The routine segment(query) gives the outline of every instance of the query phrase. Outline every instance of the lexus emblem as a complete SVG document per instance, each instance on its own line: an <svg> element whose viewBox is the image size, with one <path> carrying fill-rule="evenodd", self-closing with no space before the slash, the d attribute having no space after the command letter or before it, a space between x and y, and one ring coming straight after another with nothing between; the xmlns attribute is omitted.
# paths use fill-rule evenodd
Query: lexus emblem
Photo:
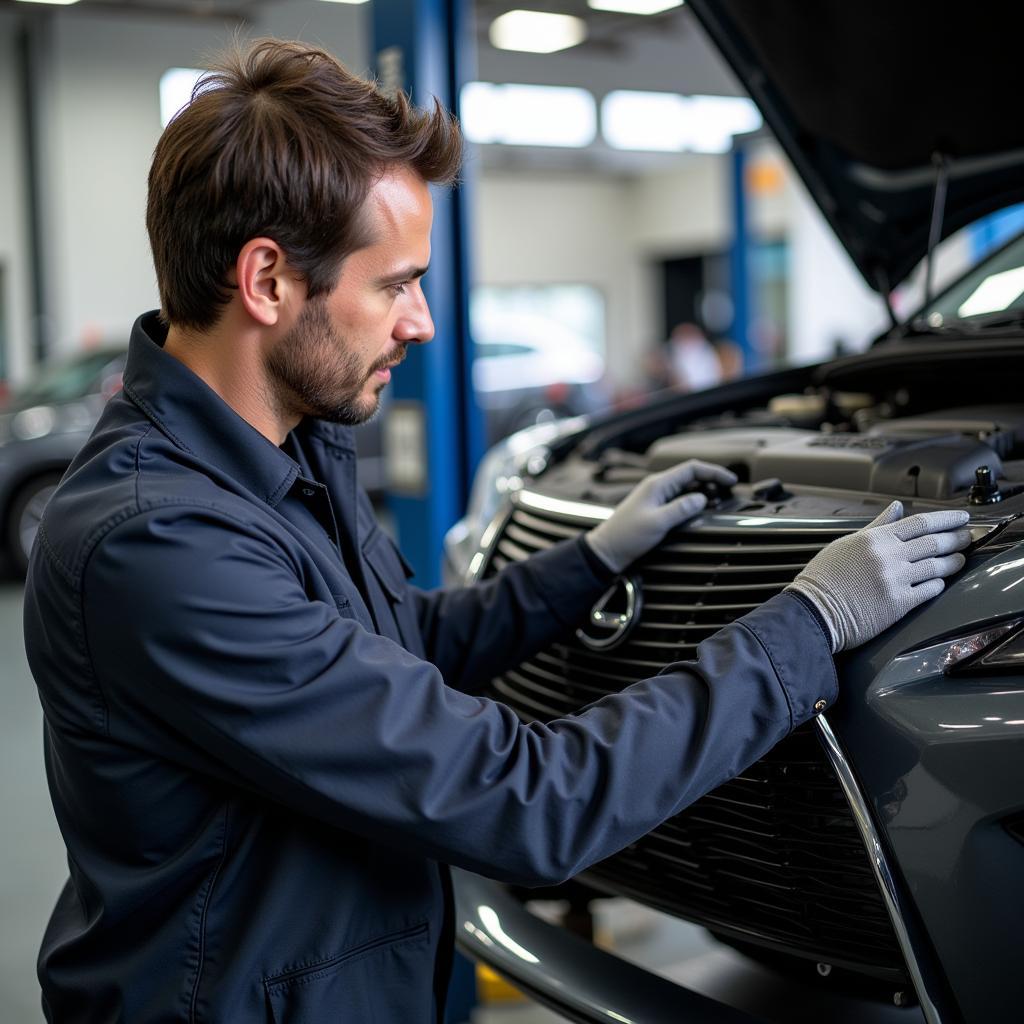
<svg viewBox="0 0 1024 1024"><path fill-rule="evenodd" d="M633 579L620 578L602 595L589 614L587 623L576 632L576 636L584 646L596 651L602 651L614 648L626 640L639 618L641 599L639 587Z"/></svg>

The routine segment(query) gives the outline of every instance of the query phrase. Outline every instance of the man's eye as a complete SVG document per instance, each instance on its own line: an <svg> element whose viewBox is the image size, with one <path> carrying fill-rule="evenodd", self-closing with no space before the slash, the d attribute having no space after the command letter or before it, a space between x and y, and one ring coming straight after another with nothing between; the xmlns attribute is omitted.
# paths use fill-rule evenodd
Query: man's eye
<svg viewBox="0 0 1024 1024"><path fill-rule="evenodd" d="M389 290L395 295L399 295L405 292L408 282L403 281L389 286Z"/></svg>

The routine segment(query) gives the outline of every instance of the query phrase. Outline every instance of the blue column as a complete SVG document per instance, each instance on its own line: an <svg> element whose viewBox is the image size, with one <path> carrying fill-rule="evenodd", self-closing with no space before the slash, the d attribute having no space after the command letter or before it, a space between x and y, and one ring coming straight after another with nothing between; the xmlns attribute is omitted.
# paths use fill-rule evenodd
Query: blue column
<svg viewBox="0 0 1024 1024"><path fill-rule="evenodd" d="M733 237L730 249L730 283L734 312L731 337L743 352L744 368L747 373L756 370L760 361L760 353L754 347L750 332L751 312L751 295L748 224L748 209L745 185L746 155L741 145L735 145L731 155L731 168Z"/></svg>
<svg viewBox="0 0 1024 1024"><path fill-rule="evenodd" d="M403 552L416 571L416 582L422 586L439 585L443 534L464 512L473 473L486 445L483 420L472 389L472 346L468 325L469 264L467 230L468 182L453 191L436 190L430 271L424 280L424 289L436 325L435 339L427 346L411 346L404 364L394 373L390 405L384 427L386 457L389 445L399 445L398 457L418 450L422 473L406 458L395 459L413 470L389 488L389 501ZM435 96L446 108L457 111L459 88L469 77L473 54L468 0L374 0L372 18L375 71L384 89L404 89L418 106L431 106ZM466 1022L476 1001L475 969L468 960L456 953L446 1012L447 1024Z"/></svg>
<svg viewBox="0 0 1024 1024"><path fill-rule="evenodd" d="M389 500L403 552L416 571L416 582L424 587L439 584L443 534L461 516L467 502L472 474L484 448L484 427L472 390L472 348L468 328L467 183L454 190L436 189L430 271L423 284L436 326L435 341L425 346L411 346L406 361L395 374L384 426L385 452L394 469L404 469L389 485ZM472 58L467 0L374 0L372 16L375 70L384 89L404 89L418 106L430 107L435 97L447 108L457 110L459 89Z"/></svg>

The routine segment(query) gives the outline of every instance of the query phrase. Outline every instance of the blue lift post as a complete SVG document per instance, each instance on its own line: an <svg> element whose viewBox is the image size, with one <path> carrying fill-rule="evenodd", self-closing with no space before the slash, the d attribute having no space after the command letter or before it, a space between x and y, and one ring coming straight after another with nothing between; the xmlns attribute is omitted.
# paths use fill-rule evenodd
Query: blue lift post
<svg viewBox="0 0 1024 1024"><path fill-rule="evenodd" d="M444 532L464 513L473 473L485 447L483 422L472 388L472 347L468 326L467 190L465 181L456 190L434 189L434 221L430 270L423 283L436 327L435 341L425 346L410 346L407 359L394 376L383 426L388 496L402 550L414 568L418 585L429 587L439 584ZM373 48L377 78L385 90L404 90L419 107L431 107L436 97L445 108L457 111L459 90L472 59L469 10L465 0L376 0L372 7Z"/></svg>
<svg viewBox="0 0 1024 1024"><path fill-rule="evenodd" d="M733 237L730 249L730 286L734 310L731 339L742 350L744 370L748 373L757 370L760 359L750 334L751 312L751 297L748 210L746 187L746 152L741 144L734 143L731 159Z"/></svg>
<svg viewBox="0 0 1024 1024"><path fill-rule="evenodd" d="M437 330L432 344L410 347L405 363L395 372L384 427L384 452L393 468L389 472L389 501L403 552L415 568L417 584L429 587L439 584L444 533L461 515L467 503L473 472L485 448L483 420L472 387L472 346L468 322L469 263L467 237L467 190L465 181L456 191L435 191L430 273L422 281ZM473 56L468 0L375 0L372 9L372 34L375 72L384 90L404 90L419 107L431 106L435 97L448 109L457 111L460 85L467 79ZM446 1015L448 1024L467 1021L476 1002L475 970L471 962L456 953Z"/></svg>

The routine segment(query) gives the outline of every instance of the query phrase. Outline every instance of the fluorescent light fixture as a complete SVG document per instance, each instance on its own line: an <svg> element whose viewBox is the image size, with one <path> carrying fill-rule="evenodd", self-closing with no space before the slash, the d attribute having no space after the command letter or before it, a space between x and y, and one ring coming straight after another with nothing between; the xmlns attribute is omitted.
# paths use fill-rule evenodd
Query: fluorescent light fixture
<svg viewBox="0 0 1024 1024"><path fill-rule="evenodd" d="M368 2L368 0L327 0L327 2L339 3L350 4L362 4Z"/></svg>
<svg viewBox="0 0 1024 1024"><path fill-rule="evenodd" d="M701 153L724 153L731 149L733 136L758 130L763 122L760 112L752 100L746 97L706 96L696 95L690 97L688 114L689 136L688 149Z"/></svg>
<svg viewBox="0 0 1024 1024"><path fill-rule="evenodd" d="M609 145L617 149L680 152L686 149L687 136L685 128L686 112L686 99L678 94L619 90L606 94L601 107L602 134Z"/></svg>
<svg viewBox="0 0 1024 1024"><path fill-rule="evenodd" d="M620 90L609 93L602 102L602 134L609 145L616 149L673 152L723 153L730 151L733 135L756 130L762 123L761 115L751 100L744 97L697 96L687 97L677 94Z"/></svg>
<svg viewBox="0 0 1024 1024"><path fill-rule="evenodd" d="M496 18L489 27L489 39L494 48L525 52L550 53L566 49L582 42L587 34L585 22L578 17L525 10L513 10Z"/></svg>
<svg viewBox="0 0 1024 1024"><path fill-rule="evenodd" d="M67 6L79 1L77 0L22 0L22 2L44 3L46 4Z"/></svg>
<svg viewBox="0 0 1024 1024"><path fill-rule="evenodd" d="M967 317L1002 311L1008 308L1010 304L1024 292L1024 268L1018 267L987 277L964 302L957 311L959 317Z"/></svg>
<svg viewBox="0 0 1024 1024"><path fill-rule="evenodd" d="M653 15L682 6L684 0L587 0L589 7L595 10L640 15Z"/></svg>
<svg viewBox="0 0 1024 1024"><path fill-rule="evenodd" d="M597 133L597 112L594 97L584 89L566 87L470 82L461 90L460 119L467 139L474 143L582 148L593 142Z"/></svg>
<svg viewBox="0 0 1024 1024"><path fill-rule="evenodd" d="M207 72L201 69L185 68L169 68L160 78L159 87L161 126L165 128L172 118L191 101L194 87Z"/></svg>

